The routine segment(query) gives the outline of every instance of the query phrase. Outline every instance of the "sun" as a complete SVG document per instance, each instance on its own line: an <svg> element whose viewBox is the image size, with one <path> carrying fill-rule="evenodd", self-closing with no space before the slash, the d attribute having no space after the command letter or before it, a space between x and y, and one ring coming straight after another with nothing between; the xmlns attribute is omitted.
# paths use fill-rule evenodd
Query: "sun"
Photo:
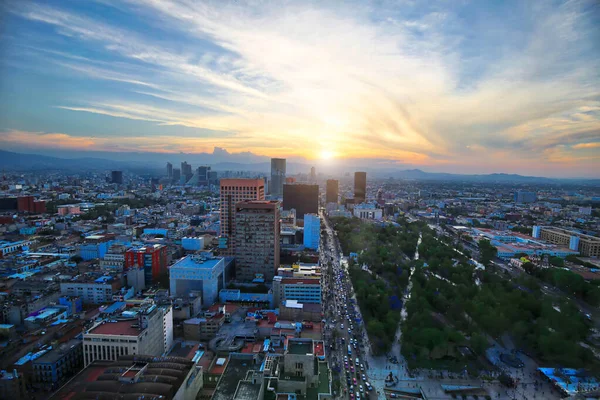
<svg viewBox="0 0 600 400"><path fill-rule="evenodd" d="M320 158L324 160L329 160L335 157L335 153L333 151L327 150L321 150L320 153Z"/></svg>

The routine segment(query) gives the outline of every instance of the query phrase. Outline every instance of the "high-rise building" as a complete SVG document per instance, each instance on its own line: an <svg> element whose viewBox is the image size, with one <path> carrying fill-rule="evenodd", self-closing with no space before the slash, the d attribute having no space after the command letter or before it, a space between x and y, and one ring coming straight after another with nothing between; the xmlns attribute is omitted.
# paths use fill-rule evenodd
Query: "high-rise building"
<svg viewBox="0 0 600 400"><path fill-rule="evenodd" d="M221 236L230 238L226 247L232 252L235 245L233 238L235 230L235 206L238 202L255 200L259 201L265 199L264 179L235 179L227 178L220 180L220 232Z"/></svg>
<svg viewBox="0 0 600 400"><path fill-rule="evenodd" d="M250 281L261 279L269 283L276 274L280 261L280 248L279 201L243 201L236 204L235 221L235 242L236 276L239 280Z"/></svg>
<svg viewBox="0 0 600 400"><path fill-rule="evenodd" d="M283 186L285 181L286 175L286 159L276 158L271 158L271 173L270 194L273 196L278 197L282 196L283 192Z"/></svg>
<svg viewBox="0 0 600 400"><path fill-rule="evenodd" d="M339 184L337 180L336 180L331 179L326 181L326 203L338 203L338 198Z"/></svg>
<svg viewBox="0 0 600 400"><path fill-rule="evenodd" d="M169 162L168 161L166 166L167 172L167 176L170 180L173 176L173 165Z"/></svg>
<svg viewBox="0 0 600 400"><path fill-rule="evenodd" d="M311 213L314 214L318 214L318 204L319 190L318 185L302 184L285 184L283 187L283 209L286 210L296 209L296 219L303 219L305 214Z"/></svg>
<svg viewBox="0 0 600 400"><path fill-rule="evenodd" d="M142 267L144 270L145 282L147 286L157 282L164 275L168 273L167 264L167 249L165 245L155 244L130 249L125 252L125 269L128 270L136 266Z"/></svg>
<svg viewBox="0 0 600 400"><path fill-rule="evenodd" d="M533 203L537 201L537 195L535 192L523 191L516 191L514 194L514 202L517 203Z"/></svg>
<svg viewBox="0 0 600 400"><path fill-rule="evenodd" d="M314 166L312 166L310 170L309 182L312 183L316 183L316 170Z"/></svg>
<svg viewBox="0 0 600 400"><path fill-rule="evenodd" d="M169 268L170 294L174 296L188 297L191 292L196 292L200 294L203 306L208 307L218 300L219 291L225 287L225 263L223 257L214 257L209 253L203 253L186 256L178 261Z"/></svg>
<svg viewBox="0 0 600 400"><path fill-rule="evenodd" d="M181 177L181 170L177 168L174 168L173 171L172 180L177 183L180 181Z"/></svg>
<svg viewBox="0 0 600 400"><path fill-rule="evenodd" d="M111 182L115 184L122 184L123 182L123 175L122 171L112 171L111 174Z"/></svg>
<svg viewBox="0 0 600 400"><path fill-rule="evenodd" d="M364 203L366 198L366 172L355 172L354 177L354 204Z"/></svg>
<svg viewBox="0 0 600 400"><path fill-rule="evenodd" d="M193 175L192 170L192 166L185 161L181 163L181 179L183 183L187 183L192 177Z"/></svg>
<svg viewBox="0 0 600 400"><path fill-rule="evenodd" d="M315 214L304 214L304 238L303 243L305 248L315 250L319 250L320 234L320 219L319 215Z"/></svg>
<svg viewBox="0 0 600 400"><path fill-rule="evenodd" d="M208 166L201 166L196 169L196 170L195 174L191 177L187 183L188 184L196 186L205 186L209 184L209 173L212 167Z"/></svg>

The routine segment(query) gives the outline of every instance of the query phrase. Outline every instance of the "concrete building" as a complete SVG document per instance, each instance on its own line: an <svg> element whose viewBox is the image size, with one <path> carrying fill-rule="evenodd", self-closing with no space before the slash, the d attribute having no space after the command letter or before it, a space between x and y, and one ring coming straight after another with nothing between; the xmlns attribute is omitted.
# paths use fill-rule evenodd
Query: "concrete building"
<svg viewBox="0 0 600 400"><path fill-rule="evenodd" d="M1 370L0 373L0 399L21 400L30 399L26 391L25 377L17 372L16 370L10 371Z"/></svg>
<svg viewBox="0 0 600 400"><path fill-rule="evenodd" d="M167 161L166 167L167 173L167 177L170 179L174 178L173 177L173 167L172 163L168 162Z"/></svg>
<svg viewBox="0 0 600 400"><path fill-rule="evenodd" d="M51 400L80 399L98 399L102 398L121 399L127 399L131 398L142 399L181 400L195 400L203 385L203 369L199 363L200 357L195 357L191 360L181 357L157 357L149 355L123 355L114 360L100 361L95 361L91 363L57 392L50 397Z"/></svg>
<svg viewBox="0 0 600 400"><path fill-rule="evenodd" d="M90 235L85 237L84 243L80 245L78 250L81 257L86 261L100 258L104 258L105 254L108 252L109 248L114 241L115 235L111 234L105 235Z"/></svg>
<svg viewBox="0 0 600 400"><path fill-rule="evenodd" d="M140 247L127 250L125 254L125 270L138 266L143 267L145 275L146 286L148 286L159 281L164 276L168 275L167 262L167 246L159 244L155 244L153 245L147 245Z"/></svg>
<svg viewBox="0 0 600 400"><path fill-rule="evenodd" d="M286 159L276 158L271 158L271 172L270 191L270 195L274 197L281 197L283 194L283 187L286 177Z"/></svg>
<svg viewBox="0 0 600 400"><path fill-rule="evenodd" d="M568 246L570 250L578 251L582 256L589 257L600 257L600 238L580 233L575 231L554 227L536 227L533 228L534 238L537 233L541 239L554 244Z"/></svg>
<svg viewBox="0 0 600 400"><path fill-rule="evenodd" d="M71 339L71 340L58 346L47 352L40 357L32 361L33 375L32 380L36 387L46 390L54 390L56 389L83 368L83 342L79 339Z"/></svg>
<svg viewBox="0 0 600 400"><path fill-rule="evenodd" d="M110 276L104 276L94 279L88 279L82 276L75 281L60 282L61 295L81 298L84 304L101 304L111 302L114 294L120 290L122 286L120 280Z"/></svg>
<svg viewBox="0 0 600 400"><path fill-rule="evenodd" d="M353 216L363 219L369 219L378 220L383 217L383 211L381 208L377 208L374 204L366 203L356 204L353 211Z"/></svg>
<svg viewBox="0 0 600 400"><path fill-rule="evenodd" d="M200 294L204 306L207 307L213 304L218 298L219 291L225 287L225 262L223 257L215 257L208 253L186 256L178 261L169 268L170 292L172 296L183 297L188 296L192 291Z"/></svg>
<svg viewBox="0 0 600 400"><path fill-rule="evenodd" d="M516 191L514 194L514 202L517 203L533 203L537 201L537 195L535 192L523 191Z"/></svg>
<svg viewBox="0 0 600 400"><path fill-rule="evenodd" d="M236 276L239 280L252 281L259 278L265 281L271 281L275 275L280 263L280 242L279 201L244 201L236 205L236 217L235 221L236 227L234 238L235 242Z"/></svg>
<svg viewBox="0 0 600 400"><path fill-rule="evenodd" d="M354 204L360 204L365 202L366 198L366 172L355 172L354 177Z"/></svg>
<svg viewBox="0 0 600 400"><path fill-rule="evenodd" d="M318 362L314 351L315 343L313 339L289 338L284 353L284 378L287 376L301 378L305 381L305 385L308 386L316 384L318 380Z"/></svg>
<svg viewBox="0 0 600 400"><path fill-rule="evenodd" d="M123 172L121 171L116 171L116 170L111 172L111 183L116 184L123 184Z"/></svg>
<svg viewBox="0 0 600 400"><path fill-rule="evenodd" d="M320 276L300 278L278 276L273 277L273 295L275 307L284 303L288 300L296 300L301 303L317 304L321 304L321 287Z"/></svg>
<svg viewBox="0 0 600 400"><path fill-rule="evenodd" d="M112 316L97 323L83 333L84 357L85 366L96 360L115 360L124 355L142 354L156 356L160 356L167 353L172 345L173 336L172 307L161 307L153 304L143 306L137 309L124 310L120 315Z"/></svg>
<svg viewBox="0 0 600 400"><path fill-rule="evenodd" d="M192 171L192 166L185 161L181 163L180 179L180 183L184 184L190 180L193 174Z"/></svg>
<svg viewBox="0 0 600 400"><path fill-rule="evenodd" d="M333 203L337 204L338 202L339 188L339 184L338 180L337 180L330 179L326 181L326 203Z"/></svg>
<svg viewBox="0 0 600 400"><path fill-rule="evenodd" d="M238 202L245 201L260 201L265 199L265 187L263 179L220 179L220 235L226 240L219 246L229 255L233 255L235 250L235 244L233 240L235 232L235 207Z"/></svg>
<svg viewBox="0 0 600 400"><path fill-rule="evenodd" d="M305 214L318 214L319 198L319 189L318 185L296 184L285 184L283 187L283 209L286 210L296 209L296 219L303 219Z"/></svg>
<svg viewBox="0 0 600 400"><path fill-rule="evenodd" d="M318 214L305 214L304 219L304 238L303 242L306 249L318 250L320 241L320 218Z"/></svg>

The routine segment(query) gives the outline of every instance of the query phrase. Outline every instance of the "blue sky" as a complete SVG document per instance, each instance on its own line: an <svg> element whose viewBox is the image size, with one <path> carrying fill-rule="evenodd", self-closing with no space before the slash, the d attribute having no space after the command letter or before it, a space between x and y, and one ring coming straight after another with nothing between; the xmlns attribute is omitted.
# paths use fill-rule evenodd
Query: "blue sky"
<svg viewBox="0 0 600 400"><path fill-rule="evenodd" d="M333 1L221 1L215 2L146 0L34 1L7 1L0 34L0 142L3 148L20 151L56 149L87 151L210 152L216 145L233 153L250 151L258 155L313 159L344 159L381 160L436 171L468 173L509 172L547 176L600 176L600 5L594 1Z"/></svg>

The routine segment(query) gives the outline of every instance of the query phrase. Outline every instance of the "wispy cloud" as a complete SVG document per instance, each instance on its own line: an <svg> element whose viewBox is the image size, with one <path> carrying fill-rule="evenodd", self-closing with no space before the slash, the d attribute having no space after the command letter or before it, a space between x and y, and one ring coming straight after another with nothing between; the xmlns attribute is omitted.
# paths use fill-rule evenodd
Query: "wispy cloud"
<svg viewBox="0 0 600 400"><path fill-rule="evenodd" d="M127 83L122 92L103 99L95 95L60 100L52 105L66 110L223 132L212 144L263 151L267 154L316 156L323 147L347 157L387 158L417 165L500 168L511 162L511 168L531 168L539 162L565 169L565 163L582 171L591 165L600 130L600 52L594 38L597 34L591 1L539 2L530 5L520 4L505 13L519 13L507 21L501 12L481 10L486 4L450 7L443 1L420 7L413 2L355 3L352 7L335 3L285 1L276 6L268 2L165 0L129 0L122 2L102 0L101 4L113 7L165 32L166 40L150 29L117 26L108 19L28 1L12 8L14 15L54 28L57 35L116 59L116 68L107 67L107 61L56 50L45 51L62 69L95 79ZM479 10L491 18L483 23L477 18Z"/></svg>

